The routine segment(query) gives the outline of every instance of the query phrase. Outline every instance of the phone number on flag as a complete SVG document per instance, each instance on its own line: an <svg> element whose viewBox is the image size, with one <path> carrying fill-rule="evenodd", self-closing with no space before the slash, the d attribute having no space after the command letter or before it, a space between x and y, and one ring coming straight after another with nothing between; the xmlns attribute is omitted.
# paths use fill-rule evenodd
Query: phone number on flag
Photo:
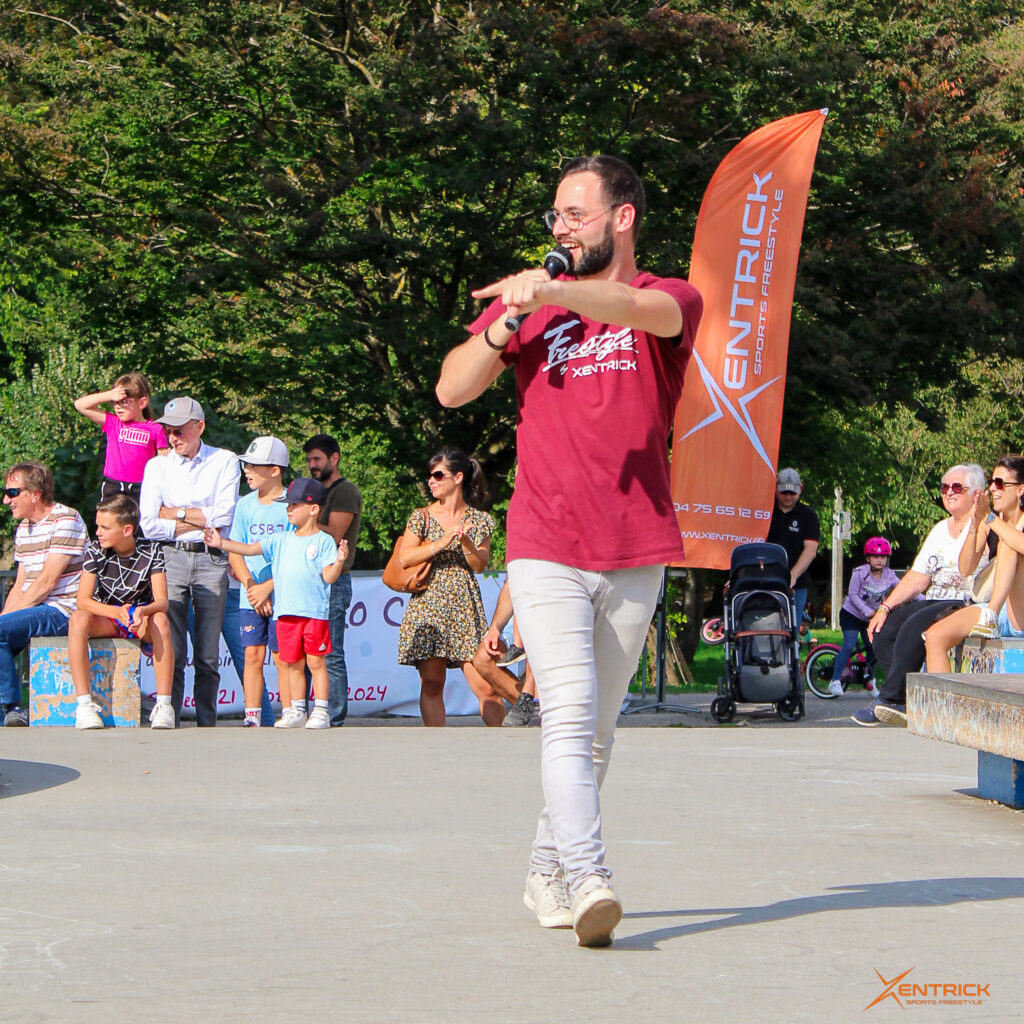
<svg viewBox="0 0 1024 1024"><path fill-rule="evenodd" d="M675 512L692 512L696 514L705 514L726 517L735 517L747 519L752 518L756 520L770 520L770 511L730 506L687 502L689 503L674 503Z"/></svg>

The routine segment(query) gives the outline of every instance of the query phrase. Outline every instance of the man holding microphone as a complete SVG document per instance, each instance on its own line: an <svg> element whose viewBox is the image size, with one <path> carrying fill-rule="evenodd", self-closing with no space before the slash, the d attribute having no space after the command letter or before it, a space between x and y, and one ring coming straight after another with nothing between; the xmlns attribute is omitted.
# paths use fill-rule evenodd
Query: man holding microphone
<svg viewBox="0 0 1024 1024"><path fill-rule="evenodd" d="M515 614L537 681L542 717L542 775L546 804L538 822L524 898L543 927L573 927L581 946L607 946L623 912L605 867L598 790L606 772L620 707L641 652L659 592L664 564L682 558L682 545L670 495L667 442L702 309L702 298L687 282L637 270L635 245L646 202L642 183L631 167L611 155L573 159L562 172L553 207L543 218L571 264L571 272L553 279L543 269L528 270L472 292L475 298L495 300L469 328L470 338L447 355L436 390L443 406L459 406L479 396L508 365L515 368L519 417L517 436L519 472L508 514L508 573ZM530 314L516 333L505 320L520 314Z"/></svg>

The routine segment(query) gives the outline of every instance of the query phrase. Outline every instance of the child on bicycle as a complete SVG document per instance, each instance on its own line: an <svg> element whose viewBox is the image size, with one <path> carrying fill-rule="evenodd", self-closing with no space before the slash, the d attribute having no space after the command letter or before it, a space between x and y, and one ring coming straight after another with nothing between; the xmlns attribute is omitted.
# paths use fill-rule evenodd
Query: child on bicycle
<svg viewBox="0 0 1024 1024"><path fill-rule="evenodd" d="M829 685L829 692L835 696L843 695L842 675L856 647L858 637L862 638L869 668L873 671L875 656L867 635L867 625L887 595L900 580L887 564L892 550L889 542L884 537L872 537L866 542L863 550L868 562L853 570L846 600L840 609L839 621L843 634L842 644L833 666L833 677ZM876 688L872 676L865 681L866 688L873 693Z"/></svg>

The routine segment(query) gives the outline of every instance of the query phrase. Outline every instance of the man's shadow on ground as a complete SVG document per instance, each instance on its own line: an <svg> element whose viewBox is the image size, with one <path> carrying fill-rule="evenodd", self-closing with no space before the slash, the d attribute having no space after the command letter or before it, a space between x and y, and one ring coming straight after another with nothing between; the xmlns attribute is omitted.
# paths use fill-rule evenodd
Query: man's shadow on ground
<svg viewBox="0 0 1024 1024"><path fill-rule="evenodd" d="M1024 877L955 877L864 884L834 887L823 895L796 898L759 906L697 908L625 914L625 919L634 921L660 918L711 917L715 920L674 925L615 939L615 950L656 950L658 942L733 927L774 922L815 913L893 908L927 907L1024 898Z"/></svg>
<svg viewBox="0 0 1024 1024"><path fill-rule="evenodd" d="M45 763L0 759L0 798L19 796L61 785L79 778L80 772L74 769L60 765Z"/></svg>

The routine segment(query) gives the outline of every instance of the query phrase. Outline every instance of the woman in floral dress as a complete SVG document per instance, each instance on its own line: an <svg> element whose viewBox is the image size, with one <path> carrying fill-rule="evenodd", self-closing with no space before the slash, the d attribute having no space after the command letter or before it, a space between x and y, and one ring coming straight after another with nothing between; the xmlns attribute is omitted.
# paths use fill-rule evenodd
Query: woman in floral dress
<svg viewBox="0 0 1024 1024"><path fill-rule="evenodd" d="M485 725L499 726L506 715L503 701L472 666L472 660L488 626L475 574L486 569L495 522L490 515L474 507L487 496L480 464L457 449L447 448L434 455L428 463L428 484L433 500L426 510L418 508L409 519L399 556L404 568L432 560L432 568L426 590L411 596L404 613L399 636L399 664L416 666L421 680L420 709L424 725L442 727L445 723L444 688L447 668L461 667L478 701Z"/></svg>

